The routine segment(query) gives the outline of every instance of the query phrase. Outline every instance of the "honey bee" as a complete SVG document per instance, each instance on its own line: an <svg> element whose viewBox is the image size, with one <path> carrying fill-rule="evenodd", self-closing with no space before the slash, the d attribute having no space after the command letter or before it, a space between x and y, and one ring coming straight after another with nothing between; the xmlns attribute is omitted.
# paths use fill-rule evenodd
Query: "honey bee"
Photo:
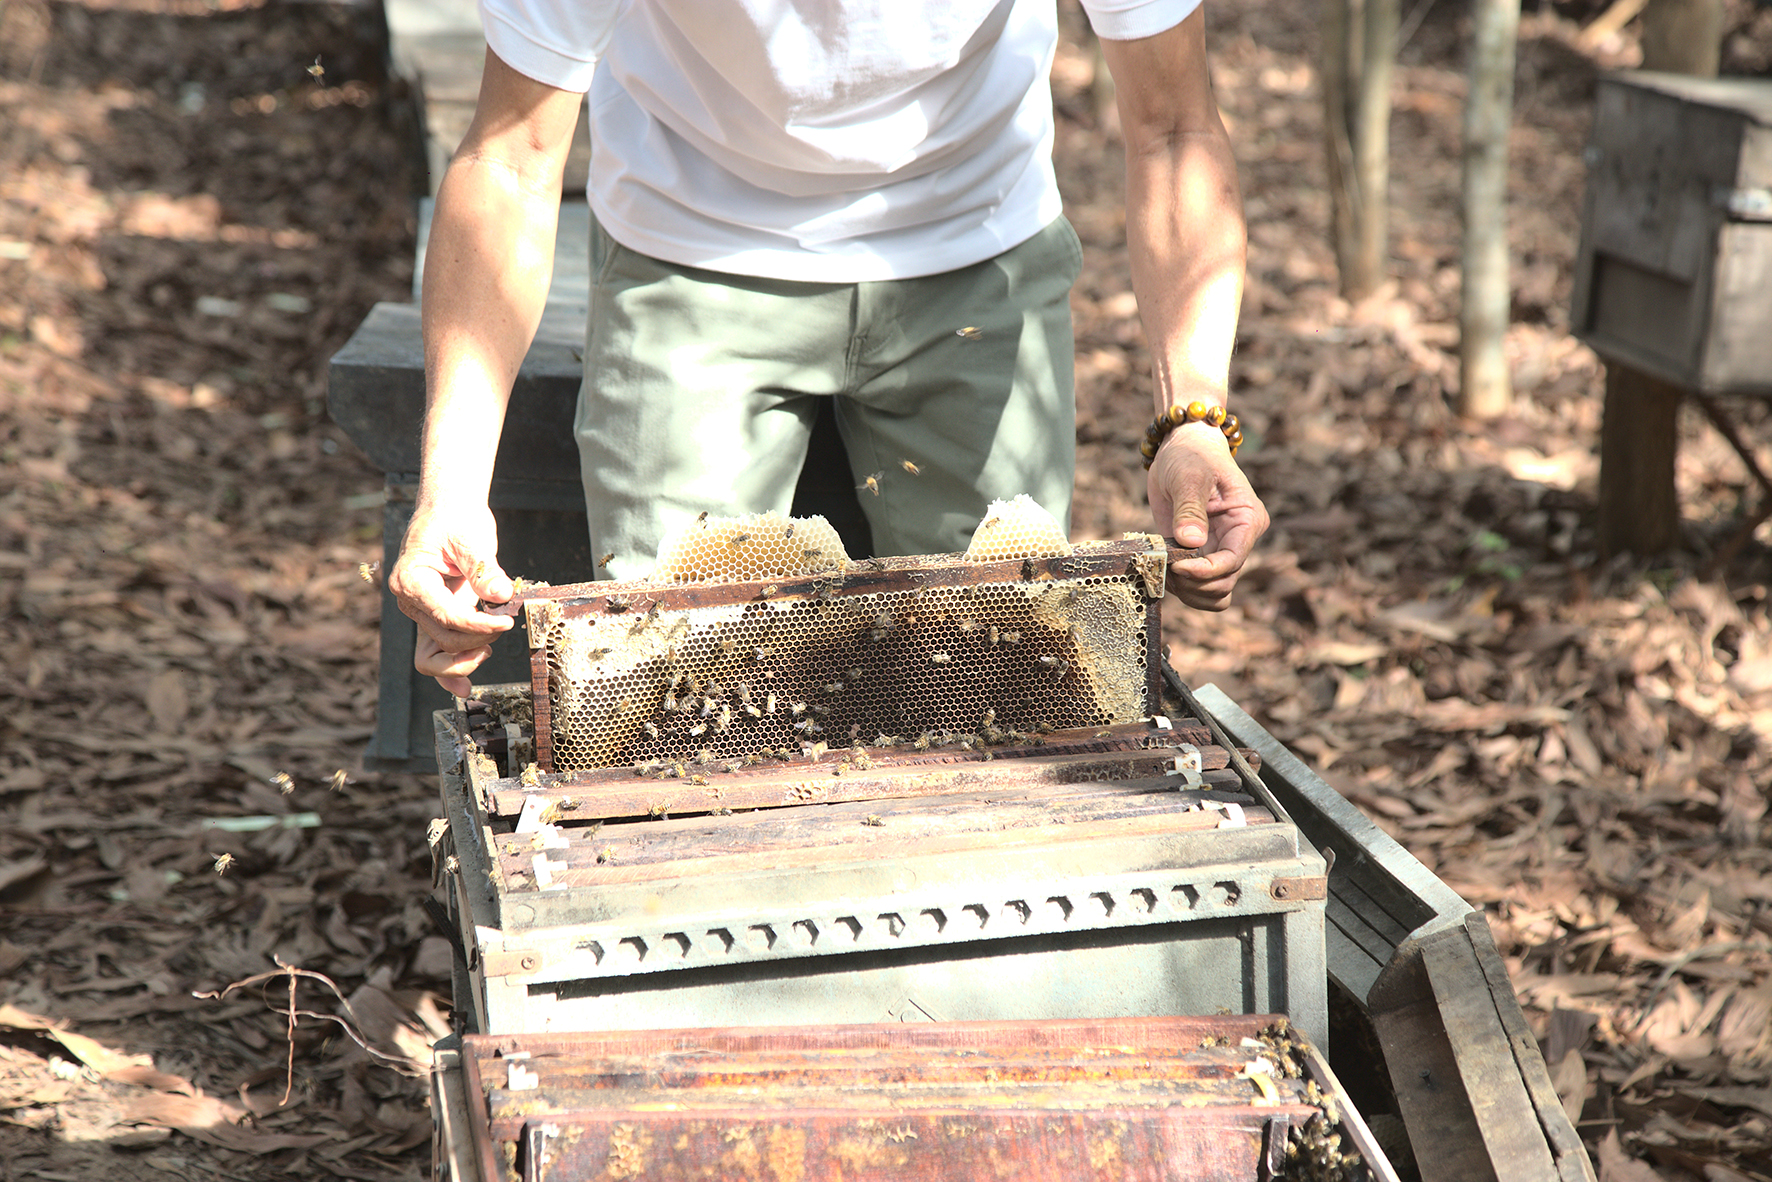
<svg viewBox="0 0 1772 1182"><path fill-rule="evenodd" d="M771 715L775 713L778 699L777 695L774 691L770 691L766 697L765 713Z"/></svg>
<svg viewBox="0 0 1772 1182"><path fill-rule="evenodd" d="M371 562L358 564L358 575L363 582L372 586L376 586L381 564L379 560Z"/></svg>
<svg viewBox="0 0 1772 1182"><path fill-rule="evenodd" d="M803 713L806 709L806 704L803 702L794 702L790 704L790 710L793 715L797 716Z"/></svg>
<svg viewBox="0 0 1772 1182"><path fill-rule="evenodd" d="M851 682L860 681L863 671L858 667L853 667L847 671L848 678Z"/></svg>
<svg viewBox="0 0 1772 1182"><path fill-rule="evenodd" d="M814 548L805 548L802 555L808 560L813 560L822 557L824 551Z"/></svg>
<svg viewBox="0 0 1772 1182"><path fill-rule="evenodd" d="M597 864L614 864L616 861L616 850L612 847L606 847L598 853L596 860Z"/></svg>
<svg viewBox="0 0 1772 1182"><path fill-rule="evenodd" d="M269 779L269 783L278 788L281 794L288 795L294 791L295 783L292 777L286 772L280 771L273 774Z"/></svg>
<svg viewBox="0 0 1772 1182"><path fill-rule="evenodd" d="M955 334L965 340L974 341L981 339L984 334L984 330L976 326L967 326L957 329Z"/></svg>
<svg viewBox="0 0 1772 1182"><path fill-rule="evenodd" d="M698 737L706 732L708 728L707 723L699 723L689 729L689 734L693 737Z"/></svg>
<svg viewBox="0 0 1772 1182"><path fill-rule="evenodd" d="M1031 558L1024 558L1021 567L1021 576L1024 581L1032 581L1036 575L1035 566Z"/></svg>
<svg viewBox="0 0 1772 1182"><path fill-rule="evenodd" d="M794 534L796 523L790 520L787 524L783 533L783 540L791 540Z"/></svg>
<svg viewBox="0 0 1772 1182"><path fill-rule="evenodd" d="M724 733L729 729L732 719L732 712L729 706L722 705L714 724L717 732Z"/></svg>
<svg viewBox="0 0 1772 1182"><path fill-rule="evenodd" d="M992 727L996 718L996 709L993 707L988 707L981 720L981 729L988 729Z"/></svg>
<svg viewBox="0 0 1772 1182"><path fill-rule="evenodd" d="M1001 634L1002 642L1011 645L1018 644L1021 639L1021 634L1017 631L1006 631Z"/></svg>
<svg viewBox="0 0 1772 1182"><path fill-rule="evenodd" d="M223 852L214 859L213 866L214 872L218 875L225 874L235 861L234 857L231 853Z"/></svg>
<svg viewBox="0 0 1772 1182"><path fill-rule="evenodd" d="M858 491L864 488L871 492L876 497L880 495L880 482L884 475L883 470L872 474L866 478L862 484L857 486Z"/></svg>
<svg viewBox="0 0 1772 1182"><path fill-rule="evenodd" d="M605 569L615 556L615 552L608 552L601 556L598 562L598 569Z"/></svg>
<svg viewBox="0 0 1772 1182"><path fill-rule="evenodd" d="M826 694L835 695L842 693L845 687L845 682L838 680L830 683L826 683L822 688Z"/></svg>
<svg viewBox="0 0 1772 1182"><path fill-rule="evenodd" d="M1049 668L1057 665L1059 660L1057 657L1050 655L1039 655L1038 661Z"/></svg>
<svg viewBox="0 0 1772 1182"><path fill-rule="evenodd" d="M653 721L649 720L643 721L643 728L647 733L649 737L656 740L660 737L659 729Z"/></svg>
<svg viewBox="0 0 1772 1182"><path fill-rule="evenodd" d="M667 691L663 701L663 710L667 713L674 713L678 708L678 701L673 691Z"/></svg>
<svg viewBox="0 0 1772 1182"><path fill-rule="evenodd" d="M612 613L624 613L630 610L632 605L630 601L624 599L611 597L606 602L606 608Z"/></svg>
<svg viewBox="0 0 1772 1182"><path fill-rule="evenodd" d="M778 591L780 587L776 584L768 584L762 590L761 597L766 599L773 597Z"/></svg>
<svg viewBox="0 0 1772 1182"><path fill-rule="evenodd" d="M609 646L592 649L589 654L589 658L594 661L600 660L610 654L612 650Z"/></svg>
<svg viewBox="0 0 1772 1182"><path fill-rule="evenodd" d="M938 665L945 665L951 662L951 657L948 653L942 652L934 652L929 656L932 663Z"/></svg>
<svg viewBox="0 0 1772 1182"><path fill-rule="evenodd" d="M342 791L348 781L347 773L345 769L338 769L333 772L331 776L331 789L336 792Z"/></svg>
<svg viewBox="0 0 1772 1182"><path fill-rule="evenodd" d="M927 751L931 744L932 738L930 732L924 731L913 744L914 749L920 752Z"/></svg>
<svg viewBox="0 0 1772 1182"><path fill-rule="evenodd" d="M914 476L920 475L920 467L909 459L902 459L900 462L903 469L908 473Z"/></svg>
<svg viewBox="0 0 1772 1182"><path fill-rule="evenodd" d="M862 824L866 826L875 827L879 827L884 825L884 821L882 817L878 815L868 815L863 819Z"/></svg>
<svg viewBox="0 0 1772 1182"><path fill-rule="evenodd" d="M740 533L735 535L729 540L728 545L732 548L739 548L750 540L750 535L747 533Z"/></svg>
<svg viewBox="0 0 1772 1182"><path fill-rule="evenodd" d="M959 630L962 634L967 634L977 629L979 626L977 620L968 619L964 619L958 624Z"/></svg>
<svg viewBox="0 0 1772 1182"><path fill-rule="evenodd" d="M771 655L772 651L768 646L756 646L753 651L754 657L757 662L761 662L767 659Z"/></svg>

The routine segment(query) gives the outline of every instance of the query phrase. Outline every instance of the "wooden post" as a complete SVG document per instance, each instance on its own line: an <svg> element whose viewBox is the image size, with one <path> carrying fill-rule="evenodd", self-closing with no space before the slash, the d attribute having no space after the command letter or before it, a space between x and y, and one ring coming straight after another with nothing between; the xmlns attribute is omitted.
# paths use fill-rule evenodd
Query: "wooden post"
<svg viewBox="0 0 1772 1182"><path fill-rule="evenodd" d="M1603 556L1623 552L1650 554L1670 549L1678 540L1679 514L1674 482L1674 465L1677 443L1677 411L1683 394L1680 388L1623 364L1609 361L1606 367L1605 397L1602 422L1598 534Z"/></svg>
<svg viewBox="0 0 1772 1182"><path fill-rule="evenodd" d="M1461 366L1460 413L1468 417L1493 418L1507 412L1512 400L1511 378L1502 348L1511 308L1506 211L1509 130L1512 115L1519 0L1476 0L1473 8L1475 24L1464 126L1463 216L1464 228L1461 328Z"/></svg>

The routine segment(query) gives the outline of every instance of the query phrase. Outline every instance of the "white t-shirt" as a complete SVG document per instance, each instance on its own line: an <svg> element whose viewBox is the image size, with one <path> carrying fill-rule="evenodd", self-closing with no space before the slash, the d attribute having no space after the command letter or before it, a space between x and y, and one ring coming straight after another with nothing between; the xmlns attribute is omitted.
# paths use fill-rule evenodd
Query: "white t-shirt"
<svg viewBox="0 0 1772 1182"><path fill-rule="evenodd" d="M1051 159L1053 120L1048 76L1057 40L1055 0L479 0L488 47L519 73L561 89L588 91L593 161L587 189L594 214L613 238L629 248L673 263L765 278L848 283L936 274L987 259L1031 237L1062 212ZM1083 0L1098 35L1132 40L1169 29L1190 14L1202 0Z"/></svg>

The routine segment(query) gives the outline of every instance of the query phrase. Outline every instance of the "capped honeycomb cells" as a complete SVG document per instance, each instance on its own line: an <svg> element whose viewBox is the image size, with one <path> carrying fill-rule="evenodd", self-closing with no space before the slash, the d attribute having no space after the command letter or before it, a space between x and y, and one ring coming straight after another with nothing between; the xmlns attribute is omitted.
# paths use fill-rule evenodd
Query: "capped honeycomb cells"
<svg viewBox="0 0 1772 1182"><path fill-rule="evenodd" d="M554 618L542 640L549 653L555 771L652 764L686 775L781 754L798 755L817 742L836 750L885 738L909 744L933 734L955 741L992 728L1005 732L1102 725L1139 718L1145 710L1147 601L1132 578L1089 577L844 593L836 579L817 594L645 613Z"/></svg>
<svg viewBox="0 0 1772 1182"><path fill-rule="evenodd" d="M792 518L772 513L732 517L702 516L660 544L654 578L678 583L715 580L738 581L845 571L850 563L838 533L823 517Z"/></svg>
<svg viewBox="0 0 1772 1182"><path fill-rule="evenodd" d="M1024 492L1008 501L994 500L976 529L964 556L971 561L988 561L1018 558L1068 556L1074 552L1060 523Z"/></svg>

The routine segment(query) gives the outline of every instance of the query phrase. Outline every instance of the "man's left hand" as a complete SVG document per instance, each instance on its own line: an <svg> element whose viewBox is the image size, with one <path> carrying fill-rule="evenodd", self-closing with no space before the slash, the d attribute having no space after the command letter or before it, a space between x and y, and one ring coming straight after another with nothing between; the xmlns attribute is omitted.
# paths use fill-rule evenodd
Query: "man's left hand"
<svg viewBox="0 0 1772 1182"><path fill-rule="evenodd" d="M1158 532L1174 538L1181 547L1204 550L1201 555L1170 564L1167 586L1185 605L1215 612L1228 606L1234 585L1256 541L1269 527L1269 515L1218 430L1202 422L1179 427L1164 441L1148 474L1149 503Z"/></svg>

